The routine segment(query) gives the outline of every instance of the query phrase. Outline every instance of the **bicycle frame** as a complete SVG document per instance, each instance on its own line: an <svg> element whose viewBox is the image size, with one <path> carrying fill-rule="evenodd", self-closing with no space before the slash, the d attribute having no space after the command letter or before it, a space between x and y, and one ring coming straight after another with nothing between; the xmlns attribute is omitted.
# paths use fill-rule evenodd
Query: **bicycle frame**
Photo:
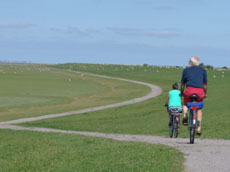
<svg viewBox="0 0 230 172"><path fill-rule="evenodd" d="M190 110L190 118L189 122L190 126L191 127L195 125L196 128L197 122L197 113L198 107L192 106Z"/></svg>
<svg viewBox="0 0 230 172"><path fill-rule="evenodd" d="M181 114L172 114L174 115L171 114L173 118L176 122L179 122L179 118Z"/></svg>

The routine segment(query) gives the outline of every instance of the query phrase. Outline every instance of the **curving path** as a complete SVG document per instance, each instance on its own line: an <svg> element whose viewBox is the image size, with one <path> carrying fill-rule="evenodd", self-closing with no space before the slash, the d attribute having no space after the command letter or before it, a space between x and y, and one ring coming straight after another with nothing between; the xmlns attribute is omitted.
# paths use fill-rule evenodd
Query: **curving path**
<svg viewBox="0 0 230 172"><path fill-rule="evenodd" d="M121 80L135 83L145 85L151 88L151 92L145 96L127 101L119 103L92 108L82 110L63 113L58 114L54 114L37 117L27 118L15 120L4 122L0 122L0 129L25 130L29 131L33 131L53 133L74 134L79 135L99 137L108 138L121 141L129 141L146 142L152 144L162 144L170 146L175 147L179 150L184 153L185 159L185 163L187 171L200 172L230 172L230 140L196 139L194 144L192 145L188 143L188 139L179 138L175 139L170 139L166 137L154 136L137 135L117 134L104 133L90 132L70 131L54 129L45 128L27 127L23 127L12 125L16 124L33 121L64 116L89 112L106 109L135 103L143 101L157 96L161 94L162 90L160 87L154 85L141 82L118 78L104 76L92 74L84 73L85 74L93 76ZM81 72L75 72L78 73L83 73Z"/></svg>

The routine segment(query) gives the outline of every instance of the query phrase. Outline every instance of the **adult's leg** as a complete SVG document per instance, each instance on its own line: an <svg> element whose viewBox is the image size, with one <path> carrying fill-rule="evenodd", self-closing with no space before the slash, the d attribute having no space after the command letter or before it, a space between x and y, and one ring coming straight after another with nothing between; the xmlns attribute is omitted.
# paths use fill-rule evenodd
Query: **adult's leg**
<svg viewBox="0 0 230 172"><path fill-rule="evenodd" d="M186 105L183 105L183 109L184 115L183 119L182 124L186 126L187 124L188 126L188 114L187 116L188 109Z"/></svg>
<svg viewBox="0 0 230 172"><path fill-rule="evenodd" d="M199 124L197 128L197 133L201 133L201 128L202 114L202 110L201 109L197 111L197 116L198 124ZM199 97L198 102L203 102L204 97L205 95L203 90L201 90L201 91L198 95Z"/></svg>
<svg viewBox="0 0 230 172"><path fill-rule="evenodd" d="M198 110L197 113L197 118L199 125L197 129L197 132L200 133L201 132L201 128L202 114L202 110Z"/></svg>
<svg viewBox="0 0 230 172"><path fill-rule="evenodd" d="M187 115L188 109L186 105L183 105L184 118L188 116Z"/></svg>

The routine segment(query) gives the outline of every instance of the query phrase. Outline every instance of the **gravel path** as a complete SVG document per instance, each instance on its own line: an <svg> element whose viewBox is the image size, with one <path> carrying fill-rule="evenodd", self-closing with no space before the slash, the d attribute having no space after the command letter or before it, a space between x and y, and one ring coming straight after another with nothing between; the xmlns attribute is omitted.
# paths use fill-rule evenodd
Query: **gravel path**
<svg viewBox="0 0 230 172"><path fill-rule="evenodd" d="M166 137L156 136L135 135L121 134L114 134L104 133L90 132L70 131L54 129L45 128L27 127L23 127L12 125L26 122L35 121L45 119L71 115L100 110L131 104L143 101L157 96L161 94L162 89L154 85L141 82L128 80L119 78L110 77L84 73L88 75L106 78L115 79L131 82L139 84L145 85L151 88L151 93L145 96L127 101L119 103L92 108L76 111L58 114L54 114L37 117L15 120L4 122L0 122L0 129L4 129L33 131L50 133L54 133L73 134L80 135L97 137L108 138L121 141L129 141L146 142L152 144L163 144L169 146L175 147L179 150L184 153L185 159L186 159L185 164L187 171L192 172L230 172L230 140L224 140L202 139L195 139L195 144L191 145L188 138L185 139L181 138L174 139L170 139ZM81 73L80 71L75 73Z"/></svg>

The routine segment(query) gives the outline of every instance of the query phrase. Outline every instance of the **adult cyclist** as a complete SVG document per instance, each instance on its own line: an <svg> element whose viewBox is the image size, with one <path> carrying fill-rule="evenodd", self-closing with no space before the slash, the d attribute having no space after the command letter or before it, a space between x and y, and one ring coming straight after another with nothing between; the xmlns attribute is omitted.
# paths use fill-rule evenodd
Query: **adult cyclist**
<svg viewBox="0 0 230 172"><path fill-rule="evenodd" d="M198 98L197 102L202 102L206 95L207 91L207 75L206 70L199 66L200 64L200 60L198 57L194 56L190 58L189 63L189 67L185 69L184 70L182 75L181 84L181 93L183 97L184 95L184 101L183 108L184 114L183 123L184 125L188 125L188 118L187 113L188 111L187 104L190 100L190 96L193 94L197 94ZM200 108L197 113L198 124L197 132L196 134L200 136L201 134L201 127L202 115L202 111ZM186 90L185 87L185 85L186 86Z"/></svg>

